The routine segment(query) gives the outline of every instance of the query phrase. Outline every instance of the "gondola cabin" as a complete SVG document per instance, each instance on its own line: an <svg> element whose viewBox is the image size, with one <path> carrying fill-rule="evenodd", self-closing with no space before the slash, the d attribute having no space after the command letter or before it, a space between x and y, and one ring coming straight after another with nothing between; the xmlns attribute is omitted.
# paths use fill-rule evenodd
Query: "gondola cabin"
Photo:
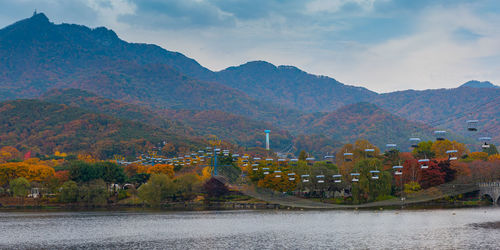
<svg viewBox="0 0 500 250"><path fill-rule="evenodd" d="M440 130L439 131L435 131L434 133L437 141L441 141L445 140L446 131Z"/></svg>
<svg viewBox="0 0 500 250"><path fill-rule="evenodd" d="M467 130L473 132L474 132L478 131L477 126L477 125L479 121L477 120L468 120L466 121L467 125Z"/></svg>
<svg viewBox="0 0 500 250"><path fill-rule="evenodd" d="M352 182L358 182L359 180L360 173L352 173L350 174L352 178Z"/></svg>
<svg viewBox="0 0 500 250"><path fill-rule="evenodd" d="M421 169L427 169L428 167L428 165L430 161L429 159L421 159L419 160L418 161L419 165L420 164Z"/></svg>
<svg viewBox="0 0 500 250"><path fill-rule="evenodd" d="M374 155L375 150L371 148L366 149L364 150L365 152L365 154L367 158L371 158L375 156Z"/></svg>
<svg viewBox="0 0 500 250"><path fill-rule="evenodd" d="M393 166L394 172L395 170L394 174L397 175L402 175L402 172L403 166L397 165L399 166Z"/></svg>
<svg viewBox="0 0 500 250"><path fill-rule="evenodd" d="M456 160L458 159L456 154L459 152L456 150L449 150L445 152L448 154L449 158L447 159L451 160L449 161Z"/></svg>
<svg viewBox="0 0 500 250"><path fill-rule="evenodd" d="M416 148L418 148L418 144L419 144L421 140L420 138L412 137L414 138L410 138L410 141L411 147Z"/></svg>
<svg viewBox="0 0 500 250"><path fill-rule="evenodd" d="M371 175L371 179L376 180L380 179L379 178L379 175L380 171L378 170L371 170L370 173Z"/></svg>
<svg viewBox="0 0 500 250"><path fill-rule="evenodd" d="M351 153L347 152L343 154L344 158L345 163L346 162L350 162L353 161L353 153Z"/></svg>
<svg viewBox="0 0 500 250"><path fill-rule="evenodd" d="M491 139L491 137L480 137L479 140L483 142L481 147L485 149L490 148L490 145L488 143Z"/></svg>

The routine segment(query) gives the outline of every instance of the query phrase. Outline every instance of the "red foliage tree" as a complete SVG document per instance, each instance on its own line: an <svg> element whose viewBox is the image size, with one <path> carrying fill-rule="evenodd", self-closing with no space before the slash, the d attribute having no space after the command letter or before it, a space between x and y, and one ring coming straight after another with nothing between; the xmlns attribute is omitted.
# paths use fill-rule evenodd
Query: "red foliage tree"
<svg viewBox="0 0 500 250"><path fill-rule="evenodd" d="M420 186L424 189L434 186L440 185L444 183L445 183L446 173L447 172L442 171L441 167L438 166L437 162L433 161L430 161L427 169L421 169L420 172L420 178L419 182Z"/></svg>

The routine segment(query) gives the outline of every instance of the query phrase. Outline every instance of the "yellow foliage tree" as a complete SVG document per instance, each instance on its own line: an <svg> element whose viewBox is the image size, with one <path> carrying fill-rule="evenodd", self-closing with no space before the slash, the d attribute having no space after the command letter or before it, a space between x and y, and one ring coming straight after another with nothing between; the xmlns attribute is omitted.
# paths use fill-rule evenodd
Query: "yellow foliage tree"
<svg viewBox="0 0 500 250"><path fill-rule="evenodd" d="M472 160L481 160L485 161L488 160L488 154L485 152L472 152L469 154L469 158Z"/></svg>
<svg viewBox="0 0 500 250"><path fill-rule="evenodd" d="M78 157L77 155L78 160L83 161L89 163L93 163L97 162L97 159L90 154L78 154Z"/></svg>
<svg viewBox="0 0 500 250"><path fill-rule="evenodd" d="M202 181L205 181L211 178L212 174L211 176L211 168L209 167L204 167L202 170L202 175L201 177Z"/></svg>
<svg viewBox="0 0 500 250"><path fill-rule="evenodd" d="M51 167L43 165L29 165L28 170L25 177L27 179L31 182L45 182L47 181L55 175L55 170Z"/></svg>
<svg viewBox="0 0 500 250"><path fill-rule="evenodd" d="M66 153L62 153L58 151L55 151L54 155L60 157L67 157L67 154Z"/></svg>
<svg viewBox="0 0 500 250"><path fill-rule="evenodd" d="M491 155L488 157L488 161L500 161L500 154L493 154L495 155Z"/></svg>
<svg viewBox="0 0 500 250"><path fill-rule="evenodd" d="M174 170L174 166L169 164L157 164L148 168L147 173L152 174L164 174L170 177L171 178L173 178L175 173Z"/></svg>
<svg viewBox="0 0 500 250"><path fill-rule="evenodd" d="M31 165L35 164L39 164L40 163L40 159L38 158L30 158L25 160L24 159L24 163Z"/></svg>
<svg viewBox="0 0 500 250"><path fill-rule="evenodd" d="M28 171L29 165L22 162L13 162L11 163L6 163L0 164L0 185L5 185L9 183L9 181L20 177L24 177L26 176Z"/></svg>
<svg viewBox="0 0 500 250"><path fill-rule="evenodd" d="M280 192L284 192L293 191L297 186L299 182L299 178L295 178L295 180L289 180L288 176L285 174L281 174L280 178L278 177L274 174L271 174L267 175L262 179L258 181L258 186L275 190Z"/></svg>
<svg viewBox="0 0 500 250"><path fill-rule="evenodd" d="M447 152L445 151L452 150L457 150L457 154L456 156L460 158L464 155L469 153L469 151L465 145L465 144L454 141L447 140L443 140L441 141L435 141L432 146L431 149L435 154L436 159L437 158L447 158L448 156Z"/></svg>

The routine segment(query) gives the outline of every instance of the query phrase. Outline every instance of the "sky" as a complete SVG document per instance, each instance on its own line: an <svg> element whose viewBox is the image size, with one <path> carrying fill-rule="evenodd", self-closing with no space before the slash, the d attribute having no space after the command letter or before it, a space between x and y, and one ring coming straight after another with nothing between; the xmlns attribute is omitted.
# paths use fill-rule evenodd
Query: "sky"
<svg viewBox="0 0 500 250"><path fill-rule="evenodd" d="M278 65L292 65L310 73L332 77L346 84L360 86L379 92L389 92L408 89L452 88L472 79L500 84L500 5L497 0L309 0L98 0L0 0L0 26L3 27L31 15L35 9L46 14L53 23L75 23L93 27L103 26L115 31L121 39L131 42L150 43L156 44L168 50L180 52L196 60L202 65L214 71L256 60L263 60Z"/></svg>

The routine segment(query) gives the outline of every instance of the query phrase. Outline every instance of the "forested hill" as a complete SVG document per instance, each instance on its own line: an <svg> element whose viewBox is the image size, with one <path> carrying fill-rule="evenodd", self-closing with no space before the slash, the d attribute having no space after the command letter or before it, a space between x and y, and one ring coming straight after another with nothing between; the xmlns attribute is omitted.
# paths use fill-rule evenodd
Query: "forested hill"
<svg viewBox="0 0 500 250"><path fill-rule="evenodd" d="M488 81L482 81L472 80L470 81L469 81L460 86L461 87L479 88L500 88L500 86L495 85L492 83Z"/></svg>
<svg viewBox="0 0 500 250"><path fill-rule="evenodd" d="M140 65L157 64L168 65L181 73L203 79L210 78L213 73L194 60L185 56L181 53L168 51L156 45L146 44L128 43L122 40L111 30L101 27L92 29L82 25L68 24L55 25L41 12L29 18L24 19L0 30L0 50L3 56L0 60L11 70L10 77L27 77L33 73L22 76L20 69L27 66L43 68L51 64L59 67L61 74L66 70L74 67L75 63L79 63L81 68L92 66L106 65L108 60L119 61L130 61ZM38 59L31 62L27 59ZM101 63L99 59L106 59ZM63 59L58 61L54 59Z"/></svg>
<svg viewBox="0 0 500 250"><path fill-rule="evenodd" d="M163 128L172 133L182 135L186 137L198 136L205 137L211 135L215 135L223 140L246 147L263 147L264 130L269 129L273 130L273 148L281 148L290 144L292 140L292 135L285 130L276 127L268 123L256 121L245 117L220 111L183 110L161 109L154 110L144 107L101 97L91 92L75 89L56 89L45 93L40 99L49 102L74 106L89 110L93 112L101 113L123 118L137 121Z"/></svg>
<svg viewBox="0 0 500 250"><path fill-rule="evenodd" d="M323 134L342 142L347 143L352 143L358 139L366 139L373 143L377 146L383 148L389 143L395 143L399 145L400 149L405 150L409 149L409 137L419 137L423 140L432 139L433 132L432 128L420 123L412 122L400 117L391 114L375 105L368 103L358 103L345 106L333 112L304 117L301 124L306 132L310 133Z"/></svg>
<svg viewBox="0 0 500 250"><path fill-rule="evenodd" d="M63 104L84 109L96 113L105 114L119 118L137 121L157 127L160 127L173 134L178 134L187 137L200 135L194 129L180 122L161 115L157 112L146 107L127 103L102 97L90 92L78 89L54 89L42 95L40 99L44 101L59 104Z"/></svg>
<svg viewBox="0 0 500 250"><path fill-rule="evenodd" d="M92 113L78 108L34 100L15 100L0 103L0 145L16 146L21 149L32 150L36 153L51 154L56 150L64 152L91 152L101 159L112 158L114 154L135 155L143 153L165 140L169 146L165 148L167 155L201 148L206 144L201 140L194 140L170 133L163 129L141 123L123 119L119 119L105 115Z"/></svg>
<svg viewBox="0 0 500 250"><path fill-rule="evenodd" d="M217 81L242 91L252 96L261 100L269 100L296 109L308 112L327 111L332 111L344 105L370 100L378 94L364 88L345 85L329 77L309 74L293 66L278 66L262 61L254 61L235 67L231 67L217 73Z"/></svg>
<svg viewBox="0 0 500 250"><path fill-rule="evenodd" d="M407 119L424 123L434 127L445 129L457 134L476 138L480 136L492 136L496 142L500 142L500 88L482 88L460 87L461 88L417 91L411 90L382 94L372 102L376 104L392 113ZM472 134L467 131L467 125L465 120L478 119L480 132Z"/></svg>
<svg viewBox="0 0 500 250"><path fill-rule="evenodd" d="M332 78L313 75L291 66L277 66L261 61L251 62L217 72L213 72L203 67L194 60L175 52L171 52L154 45L129 43L122 40L112 31L105 28L90 28L78 25L51 23L45 15L37 14L0 30L0 101L22 98L37 98L51 89L80 89L72 92L54 92L43 97L47 101L66 104L83 108L82 112L99 113L141 122L153 130L158 129L168 135L181 135L191 139L213 134L242 146L258 146L262 144L262 129L272 129L275 146L279 148L293 140L297 145L319 146L314 151L321 151L328 147L326 142L336 145L364 137L379 145L385 145L386 141L396 138L404 144L412 134L422 132L421 138L432 138L431 127L436 127L466 136L465 119L480 119L480 133L471 136L492 136L498 143L500 131L500 88L493 88L491 84L470 82L460 88L419 91L410 90L384 94L378 94L363 88L345 85ZM325 142L316 145L305 142L312 138ZM98 93L100 97L88 95L80 90ZM357 102L373 103L379 107L362 105ZM420 123L427 123L429 129L421 128Z"/></svg>
<svg viewBox="0 0 500 250"><path fill-rule="evenodd" d="M33 98L53 88L74 88L92 91L106 97L132 103L146 104L156 108L202 110L217 110L271 121L281 115L285 116L296 111L289 111L277 106L260 102L240 91L215 82L201 81L199 75L213 74L194 61L180 54L164 50L157 46L142 44L132 44L120 40L113 31L102 28L91 29L84 26L64 24L56 25L50 22L44 14L38 14L0 30L0 99Z"/></svg>

